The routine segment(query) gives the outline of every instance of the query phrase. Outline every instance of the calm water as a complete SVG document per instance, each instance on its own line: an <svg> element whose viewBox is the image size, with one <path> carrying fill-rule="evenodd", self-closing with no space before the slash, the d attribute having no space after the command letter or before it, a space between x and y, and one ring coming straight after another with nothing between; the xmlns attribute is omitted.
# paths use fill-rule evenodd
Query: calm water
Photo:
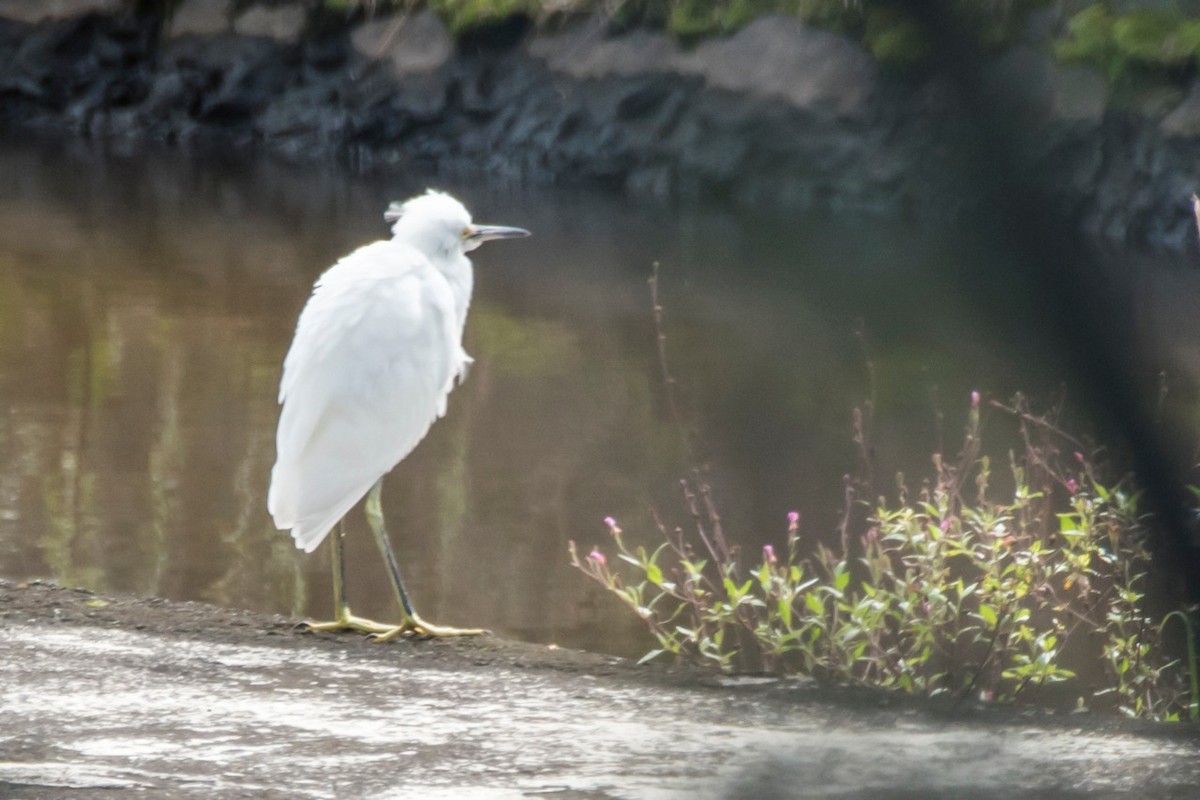
<svg viewBox="0 0 1200 800"><path fill-rule="evenodd" d="M615 196L442 183L486 221L525 226L535 238L487 246L477 253L477 293L466 338L477 363L429 437L388 479L384 505L419 611L439 623L487 626L504 635L626 654L640 654L647 644L638 622L567 566L567 540L605 544L604 516L615 515L633 538L649 530L652 509L669 521L685 521L675 488L690 461L664 399L646 278L659 261L673 371L697 460L709 469L731 535L751 548L782 538L786 511L798 507L815 533L831 529L841 500L841 476L854 465L849 408L874 393L880 470L922 474L933 450L955 448L972 388L1005 396L1019 387L1043 397L1065 378L1053 349L1030 321L1007 320L946 276L1002 268L953 235L866 219L758 220L710 209L643 208ZM0 144L0 572L13 578L50 577L67 584L295 614L329 613L328 553L303 556L270 523L264 500L273 447L279 367L311 282L337 255L387 233L381 215L389 200L423 190L423 179L349 176L331 168L190 160L175 154L112 154L85 147ZM1200 363L1200 327L1193 312L1200 280L1186 264L1123 264L1134 325L1184 374ZM349 543L351 600L358 613L388 618L391 591L357 511ZM875 372L871 382L857 331L861 325Z"/></svg>

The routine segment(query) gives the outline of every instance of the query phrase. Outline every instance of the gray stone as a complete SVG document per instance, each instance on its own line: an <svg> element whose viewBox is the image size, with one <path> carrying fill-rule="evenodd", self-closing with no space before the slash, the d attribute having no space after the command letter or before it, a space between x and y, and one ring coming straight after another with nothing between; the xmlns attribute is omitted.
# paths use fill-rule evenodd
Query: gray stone
<svg viewBox="0 0 1200 800"><path fill-rule="evenodd" d="M1140 115L1160 120L1176 108L1183 102L1187 95L1186 89L1172 85L1154 85L1150 86L1134 88L1123 100L1123 106L1131 109Z"/></svg>
<svg viewBox="0 0 1200 800"><path fill-rule="evenodd" d="M1042 44L1052 40L1062 28L1064 15L1063 11L1059 6L1031 11L1026 15L1021 27L1021 40L1029 44Z"/></svg>
<svg viewBox="0 0 1200 800"><path fill-rule="evenodd" d="M454 50L453 40L445 26L435 14L429 11L421 11L414 14L376 19L360 25L351 35L352 45L358 53L373 60L389 59L395 77L400 77L434 71L447 62Z"/></svg>
<svg viewBox="0 0 1200 800"><path fill-rule="evenodd" d="M296 5L273 7L255 6L238 16L234 23L234 30L238 35L267 37L288 44L298 41L306 20L306 13L304 7Z"/></svg>
<svg viewBox="0 0 1200 800"><path fill-rule="evenodd" d="M1194 82L1187 96L1182 103L1163 119L1161 123L1161 130L1170 137L1189 138L1200 136L1200 81Z"/></svg>
<svg viewBox="0 0 1200 800"><path fill-rule="evenodd" d="M798 108L827 107L844 116L857 116L863 114L875 85L877 65L868 53L847 39L811 27L792 17L768 16L758 19L730 38L706 41L690 53L678 55L673 62L677 71L702 75L709 87L782 100Z"/></svg>
<svg viewBox="0 0 1200 800"><path fill-rule="evenodd" d="M666 73L700 76L710 88L774 99L799 108L826 107L845 117L863 113L875 84L877 65L870 55L849 40L815 29L792 17L770 16L758 19L730 38L706 41L691 52L683 52L664 35L638 31L614 38L605 38L603 26L594 22L557 35L536 37L529 46L529 53L545 62L551 69L578 80Z"/></svg>
<svg viewBox="0 0 1200 800"><path fill-rule="evenodd" d="M1052 112L1057 118L1065 120L1099 120L1104 114L1107 103L1107 82L1099 72L1089 68L1056 65L1050 76Z"/></svg>
<svg viewBox="0 0 1200 800"><path fill-rule="evenodd" d="M49 19L59 19L91 13L112 13L118 11L122 4L121 0L0 0L0 18L6 18L29 23L36 23Z"/></svg>
<svg viewBox="0 0 1200 800"><path fill-rule="evenodd" d="M228 32L231 28L232 0L184 0L170 19L169 35L174 37L188 35L209 35Z"/></svg>
<svg viewBox="0 0 1200 800"><path fill-rule="evenodd" d="M1100 73L1090 68L1060 65L1046 50L1018 45L987 65L984 72L985 88L995 101L1012 106L1012 111L1032 115L1035 120L1053 119L1075 121L1097 121L1103 116L1107 103L1107 84Z"/></svg>
<svg viewBox="0 0 1200 800"><path fill-rule="evenodd" d="M542 60L554 71L579 80L613 77L629 77L670 70L671 61L678 55L676 47L665 35L643 31L635 31L617 38L606 38L603 20L593 20L588 24L578 26L560 34L538 36L529 44L529 54Z"/></svg>
<svg viewBox="0 0 1200 800"><path fill-rule="evenodd" d="M1028 46L1016 46L985 65L982 74L984 90L990 101L1004 105L1006 111L1038 112L1043 115L1048 113L1053 104L1053 96L1050 84L1055 65L1052 57L1042 50Z"/></svg>

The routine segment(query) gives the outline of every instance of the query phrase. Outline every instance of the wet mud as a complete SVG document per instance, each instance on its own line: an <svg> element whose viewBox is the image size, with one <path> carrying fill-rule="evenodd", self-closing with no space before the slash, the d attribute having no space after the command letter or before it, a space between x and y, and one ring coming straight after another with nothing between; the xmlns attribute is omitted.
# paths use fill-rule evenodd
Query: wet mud
<svg viewBox="0 0 1200 800"><path fill-rule="evenodd" d="M1010 798L1191 798L1200 795L1200 736L1188 725L1148 725L1089 714L1060 716L991 708L939 708L892 695L821 687L810 682L749 676L724 678L685 669L639 667L622 659L488 637L453 641L403 641L377 646L355 635L305 633L290 619L191 603L98 595L39 583L0 583L0 797L9 798L476 798Z"/></svg>

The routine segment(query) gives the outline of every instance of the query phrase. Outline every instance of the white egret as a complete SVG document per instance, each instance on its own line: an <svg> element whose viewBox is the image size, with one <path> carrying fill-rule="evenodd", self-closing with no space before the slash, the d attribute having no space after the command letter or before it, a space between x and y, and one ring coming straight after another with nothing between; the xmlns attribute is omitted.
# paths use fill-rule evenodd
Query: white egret
<svg viewBox="0 0 1200 800"><path fill-rule="evenodd" d="M449 195L432 190L402 203L393 203L384 216L392 225L393 238L367 244L340 260L319 278L297 324L294 340L284 362L279 398L282 408L277 433L277 460L272 470L267 505L278 529L289 530L298 548L311 553L336 525L332 549L335 619L307 625L316 630L359 630L383 641L406 633L431 636L474 635L484 631L434 626L418 617L405 588L384 524L381 503L382 477L414 449L437 418L445 414L448 394L471 362L461 343L473 286L473 268L466 254L487 240L530 235L524 229L473 224L465 206ZM382 624L352 615L346 600L341 519L365 494L367 518L389 572L403 615L398 625Z"/></svg>

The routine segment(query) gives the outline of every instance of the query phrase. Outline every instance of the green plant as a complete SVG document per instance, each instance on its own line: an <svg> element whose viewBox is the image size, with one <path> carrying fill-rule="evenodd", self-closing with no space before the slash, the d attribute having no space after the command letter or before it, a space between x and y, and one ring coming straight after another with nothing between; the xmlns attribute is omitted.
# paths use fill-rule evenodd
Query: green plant
<svg viewBox="0 0 1200 800"><path fill-rule="evenodd" d="M893 7L885 6L867 10L863 34L863 44L879 62L893 66L906 67L921 63L928 58L930 49L925 32L909 15Z"/></svg>
<svg viewBox="0 0 1200 800"><path fill-rule="evenodd" d="M604 3L591 0L431 0L320 0L318 9L343 15L409 12L426 6L437 13L456 34L518 15L540 20L575 14L604 13L614 31L637 27L665 31L681 43L692 44L708 38L731 34L763 15L783 15L797 18L810 25L858 40L883 64L901 68L915 67L926 61L931 49L924 28L907 10L897 4L859 0L620 0ZM1047 0L957 0L951 6L963 34L974 38L984 48L993 48L1012 40L1021 29L1020 22L1029 10L1046 5Z"/></svg>
<svg viewBox="0 0 1200 800"><path fill-rule="evenodd" d="M1200 59L1200 20L1189 18L1177 11L1158 8L1140 9L1114 17L1103 3L1096 3L1075 14L1067 23L1067 36L1055 42L1055 53L1061 60L1093 65L1103 70L1112 83L1137 74L1163 77L1174 71L1195 67Z"/></svg>
<svg viewBox="0 0 1200 800"><path fill-rule="evenodd" d="M407 14L422 8L427 8L437 14L454 34L461 33L519 16L533 17L555 10L570 8L570 4L561 7L537 0L427 0L423 3L416 0L321 0L321 8L326 11L346 15L362 14L367 17L394 12Z"/></svg>
<svg viewBox="0 0 1200 800"><path fill-rule="evenodd" d="M1142 9L1117 18L1112 23L1112 36L1117 49L1124 57L1134 60L1168 66L1185 63L1197 55L1197 25L1195 21L1186 20L1179 14L1160 9Z"/></svg>
<svg viewBox="0 0 1200 800"><path fill-rule="evenodd" d="M1197 714L1195 647L1189 615L1177 610L1156 624L1146 615L1145 588L1149 557L1144 545L1143 516L1130 481L1104 482L1081 448L1064 460L1058 452L1066 437L1048 416L1033 416L1019 397L1010 406L993 401L989 408L1017 422L1024 453L1008 453L1008 490L994 486L991 458L982 452L980 397L973 393L962 451L953 462L934 455L932 476L913 492L900 474L893 499L857 500L868 487L863 481L846 481L846 507L834 547L801 535L799 513L791 512L782 554L768 543L755 563L747 563L727 543L708 487L697 475L683 484L683 495L695 535L658 523L660 541L656 548L628 544L615 519L606 520L618 560L610 565L602 547L582 557L572 542L571 563L611 592L643 619L658 644L643 660L667 654L719 668L797 672L828 680L878 686L931 695L980 696L998 701L1024 701L1053 685L1074 695L1083 706L1110 707L1130 716L1171 719ZM1164 654L1163 626L1176 616L1188 625L1190 692L1184 687L1184 667ZM1080 680L1079 668L1098 665L1102 674ZM856 414L856 437L862 438L862 412Z"/></svg>
<svg viewBox="0 0 1200 800"><path fill-rule="evenodd" d="M517 16L536 16L542 8L544 4L535 0L431 0L428 6L445 21L452 32L458 33L496 23Z"/></svg>
<svg viewBox="0 0 1200 800"><path fill-rule="evenodd" d="M1110 80L1116 78L1124 69L1123 63L1118 57L1113 32L1114 20L1103 4L1096 4L1076 13L1067 23L1068 36L1053 43L1055 54L1060 60L1093 64L1104 69Z"/></svg>

